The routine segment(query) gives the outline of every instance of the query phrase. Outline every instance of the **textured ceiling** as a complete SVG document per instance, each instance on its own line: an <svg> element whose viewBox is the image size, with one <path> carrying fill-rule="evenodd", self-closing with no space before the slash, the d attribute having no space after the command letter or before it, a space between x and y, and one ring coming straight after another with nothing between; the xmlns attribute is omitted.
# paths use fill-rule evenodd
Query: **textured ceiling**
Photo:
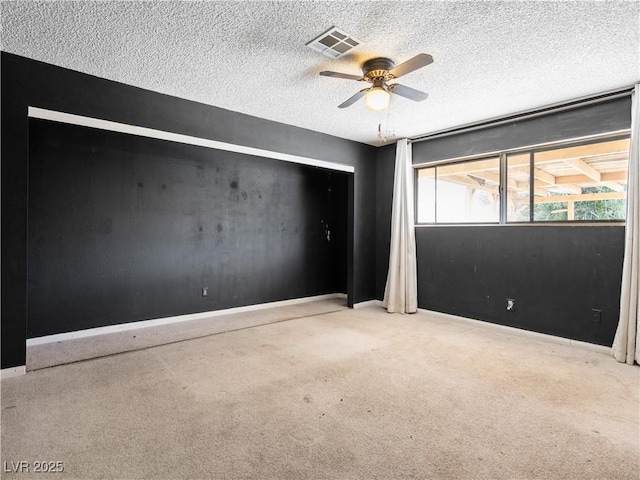
<svg viewBox="0 0 640 480"><path fill-rule="evenodd" d="M2 50L136 86L365 143L382 144L377 131L380 123L387 142L396 137L414 136L626 86L640 81L640 3L636 1L509 2L401 1L284 1L272 2L86 1L2 2ZM366 110L362 101L344 110L336 106L367 84L317 75L323 69L360 75L362 62L375 56L387 56L400 63L422 52L432 55L435 63L400 78L399 83L428 92L430 98L418 104L394 95L389 109L382 114ZM365 43L343 58L330 59L304 45L334 24Z"/></svg>

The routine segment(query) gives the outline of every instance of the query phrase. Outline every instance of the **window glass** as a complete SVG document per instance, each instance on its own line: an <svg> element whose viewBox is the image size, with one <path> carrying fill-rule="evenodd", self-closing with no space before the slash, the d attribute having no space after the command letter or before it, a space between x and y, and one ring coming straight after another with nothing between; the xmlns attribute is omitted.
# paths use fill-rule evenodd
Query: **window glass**
<svg viewBox="0 0 640 480"><path fill-rule="evenodd" d="M430 168L423 168L417 171L417 223L435 223L435 167Z"/></svg>
<svg viewBox="0 0 640 480"><path fill-rule="evenodd" d="M500 156L441 164L435 166L419 168L416 175L417 223L477 223L522 222L619 221L625 220L629 138L611 137L602 140L568 144L556 147L504 153ZM505 167L504 178L506 184L501 187L501 165Z"/></svg>
<svg viewBox="0 0 640 480"><path fill-rule="evenodd" d="M506 214L508 222L528 222L530 219L530 171L531 153L507 154L507 207Z"/></svg>
<svg viewBox="0 0 640 480"><path fill-rule="evenodd" d="M625 216L629 139L618 139L535 152L534 157L534 172L540 172L541 178L535 173L534 208L534 221L574 221L623 220Z"/></svg>
<svg viewBox="0 0 640 480"><path fill-rule="evenodd" d="M464 162L420 169L417 176L417 206L418 214L417 218L419 223L482 223L499 221L499 203L500 163L499 157L468 162Z"/></svg>

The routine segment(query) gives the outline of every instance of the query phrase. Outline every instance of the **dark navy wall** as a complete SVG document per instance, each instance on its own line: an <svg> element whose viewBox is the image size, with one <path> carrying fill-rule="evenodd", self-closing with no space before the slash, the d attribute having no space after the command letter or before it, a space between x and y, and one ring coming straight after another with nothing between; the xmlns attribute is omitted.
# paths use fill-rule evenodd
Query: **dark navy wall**
<svg viewBox="0 0 640 480"><path fill-rule="evenodd" d="M268 121L178 98L172 97L87 75L2 52L1 56L2 124L2 369L25 364L25 340L27 336L27 263L28 189L29 180L28 171L29 123L27 116L28 106L38 107L216 140L241 145L353 165L356 171L339 188L347 189L347 223L347 287L350 304L371 299L375 297L375 243L370 241L375 235L375 209L369 207L375 203L375 148L291 126ZM108 229L108 219L95 227Z"/></svg>
<svg viewBox="0 0 640 480"><path fill-rule="evenodd" d="M624 226L535 226L511 226L437 226L416 228L416 244L418 263L418 303L420 308L442 312L603 345L611 345L618 319L624 238ZM626 97L559 113L434 139L413 144L413 161L417 164L521 146L630 128L630 98ZM395 148L390 146L377 151L377 201L376 208L377 242L376 297L383 299L388 263ZM506 310L506 298L516 299L516 310L510 313ZM602 310L600 323L594 322L591 309Z"/></svg>

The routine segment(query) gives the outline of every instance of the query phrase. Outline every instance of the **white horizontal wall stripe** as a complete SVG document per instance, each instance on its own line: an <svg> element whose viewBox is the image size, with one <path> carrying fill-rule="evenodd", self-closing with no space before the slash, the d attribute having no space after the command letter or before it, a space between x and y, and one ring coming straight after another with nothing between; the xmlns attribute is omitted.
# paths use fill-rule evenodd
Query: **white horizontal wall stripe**
<svg viewBox="0 0 640 480"><path fill-rule="evenodd" d="M28 111L29 117L104 130L170 141L220 150L268 158L340 171L353 173L355 170L353 166L316 159L266 150L180 134L132 125L61 112L29 106Z"/></svg>
<svg viewBox="0 0 640 480"><path fill-rule="evenodd" d="M366 307L377 306L382 306L384 302L377 300L368 300L370 301L359 302L361 303L356 303L353 305L353 309L368 308Z"/></svg>
<svg viewBox="0 0 640 480"><path fill-rule="evenodd" d="M0 370L0 380L21 376L26 374L26 365L21 366L13 367Z"/></svg>
<svg viewBox="0 0 640 480"><path fill-rule="evenodd" d="M27 347L69 340L89 337L112 333L171 324L225 315L253 311L268 308L287 306L321 300L337 298L346 298L346 294L330 294L259 304L213 311L190 314L140 321L94 328L27 339L26 344Z"/></svg>

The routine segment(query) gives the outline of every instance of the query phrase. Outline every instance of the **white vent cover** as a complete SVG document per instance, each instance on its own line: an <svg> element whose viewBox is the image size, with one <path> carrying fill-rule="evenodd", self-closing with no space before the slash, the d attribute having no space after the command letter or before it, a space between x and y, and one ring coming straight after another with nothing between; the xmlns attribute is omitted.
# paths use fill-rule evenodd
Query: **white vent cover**
<svg viewBox="0 0 640 480"><path fill-rule="evenodd" d="M312 49L332 58L337 58L342 56L362 43L362 42L338 28L334 26L316 38L305 44Z"/></svg>

